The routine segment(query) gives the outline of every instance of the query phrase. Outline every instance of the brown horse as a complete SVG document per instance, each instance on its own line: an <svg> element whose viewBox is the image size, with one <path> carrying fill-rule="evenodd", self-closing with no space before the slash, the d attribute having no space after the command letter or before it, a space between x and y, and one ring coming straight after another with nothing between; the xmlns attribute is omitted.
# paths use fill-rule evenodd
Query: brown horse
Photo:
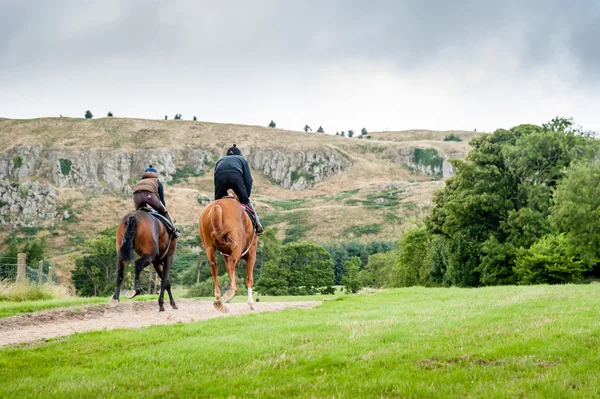
<svg viewBox="0 0 600 399"><path fill-rule="evenodd" d="M256 250L258 242L258 237L255 233L251 219L242 208L239 202L234 197L225 197L209 204L202 212L199 219L199 229L208 260L215 287L215 300L214 305L217 310L227 312L221 301L221 293L218 282L218 266L216 262L216 252L219 251L225 258L227 271L230 277L230 289L223 294L226 301L231 300L236 294L238 287L235 275L235 268L240 259L245 259L247 270L246 284L248 288L248 304L253 311L255 309L252 297L253 277L253 270L256 259Z"/></svg>
<svg viewBox="0 0 600 399"><path fill-rule="evenodd" d="M132 298L141 293L140 274L145 267L152 263L158 275L161 279L161 284L158 302L160 311L164 311L164 290L168 292L170 303L173 309L177 308L171 292L171 286L168 276L176 248L176 240L163 223L146 211L134 211L127 214L123 217L118 227L116 235L116 244L118 255L118 272L115 291L113 297L109 303L112 308L118 305L125 264L133 260L135 251L139 256L135 263L135 276L134 289L127 292L127 298Z"/></svg>

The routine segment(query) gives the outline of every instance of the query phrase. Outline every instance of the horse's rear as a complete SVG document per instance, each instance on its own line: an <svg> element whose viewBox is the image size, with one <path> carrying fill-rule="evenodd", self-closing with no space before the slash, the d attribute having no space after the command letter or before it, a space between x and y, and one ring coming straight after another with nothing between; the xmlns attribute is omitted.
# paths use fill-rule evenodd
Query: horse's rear
<svg viewBox="0 0 600 399"><path fill-rule="evenodd" d="M141 293L140 274L145 267L152 263L161 280L161 287L159 297L159 310L164 312L164 291L168 291L171 307L177 309L171 293L171 287L168 275L173 259L176 247L176 242L164 225L153 216L143 211L132 211L123 217L117 229L116 238L116 247L118 255L118 269L117 282L114 294L109 304L114 307L118 305L125 264L134 260L134 252L140 256L135 262L135 276L134 289L127 292L127 297L132 298Z"/></svg>
<svg viewBox="0 0 600 399"><path fill-rule="evenodd" d="M216 262L216 251L223 253L226 263L226 267L231 281L230 288L224 295L226 300L232 299L238 290L237 282L235 276L235 268L240 259L245 259L247 266L247 275L246 284L248 288L248 303L251 309L255 309L252 297L253 275L253 270L256 257L256 249L258 241L251 220L242 208L237 200L230 198L224 198L211 203L202 211L199 221L199 229L215 285L215 300L214 305L217 310L227 311L221 301L221 293L218 282L218 266Z"/></svg>

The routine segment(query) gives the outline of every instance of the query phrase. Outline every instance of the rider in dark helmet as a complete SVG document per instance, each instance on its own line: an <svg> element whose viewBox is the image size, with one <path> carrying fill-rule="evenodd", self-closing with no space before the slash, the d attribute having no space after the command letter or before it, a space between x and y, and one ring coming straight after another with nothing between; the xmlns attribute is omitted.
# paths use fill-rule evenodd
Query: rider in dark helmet
<svg viewBox="0 0 600 399"><path fill-rule="evenodd" d="M257 235L261 235L264 231L254 207L249 199L251 193L253 181L248 163L243 157L241 152L237 147L235 143L232 147L227 150L227 155L219 160L216 164L214 172L215 196L215 200L228 196L227 190L232 189L238 197L241 203L247 206L253 210L256 218L256 229Z"/></svg>
<svg viewBox="0 0 600 399"><path fill-rule="evenodd" d="M176 238L178 238L182 235L176 227L170 214L165 205L164 192L163 186L158 177L158 171L151 165L145 170L141 180L137 183L133 190L133 199L136 211L147 205L169 219L173 227L173 232Z"/></svg>

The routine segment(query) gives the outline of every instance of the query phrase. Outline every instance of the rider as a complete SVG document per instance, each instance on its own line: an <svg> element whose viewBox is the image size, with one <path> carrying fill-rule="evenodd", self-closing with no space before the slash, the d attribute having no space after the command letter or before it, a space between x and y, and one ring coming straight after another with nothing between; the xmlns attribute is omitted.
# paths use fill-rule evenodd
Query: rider
<svg viewBox="0 0 600 399"><path fill-rule="evenodd" d="M214 172L215 196L215 201L228 195L227 190L232 189L238 197L241 203L247 206L253 210L256 218L256 229L257 235L261 235L264 231L256 211L249 199L251 193L253 181L248 163L243 157L241 152L235 144L228 149L226 156L221 158L216 164Z"/></svg>
<svg viewBox="0 0 600 399"><path fill-rule="evenodd" d="M148 205L161 214L169 219L173 227L173 232L176 238L178 238L182 235L176 227L170 214L165 205L164 192L163 186L158 177L158 171L150 165L146 170L145 170L141 180L137 183L133 190L133 199L136 211L138 210L146 205Z"/></svg>

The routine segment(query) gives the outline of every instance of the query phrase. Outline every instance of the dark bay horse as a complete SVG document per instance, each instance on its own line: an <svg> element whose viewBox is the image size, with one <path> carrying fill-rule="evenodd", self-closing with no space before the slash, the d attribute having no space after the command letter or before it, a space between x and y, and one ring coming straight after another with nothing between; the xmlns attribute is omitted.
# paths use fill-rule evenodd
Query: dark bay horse
<svg viewBox="0 0 600 399"><path fill-rule="evenodd" d="M115 292L109 304L112 308L118 305L125 265L134 259L134 251L140 256L135 262L135 276L134 289L127 292L127 298L132 298L141 293L140 274L145 267L152 263L158 275L161 279L161 284L158 302L160 311L164 311L164 290L168 292L170 303L173 309L177 308L171 292L171 286L168 276L176 249L176 240L163 223L146 211L135 211L127 214L123 217L118 227L116 235L116 244L118 255L118 271Z"/></svg>
<svg viewBox="0 0 600 399"><path fill-rule="evenodd" d="M209 263L215 287L215 297L214 306L217 310L226 312L227 310L222 303L218 280L218 266L216 262L216 252L219 251L225 258L226 266L230 279L230 289L225 292L224 296L225 300L231 300L236 294L238 287L235 275L235 268L240 259L246 260L247 273L246 284L248 288L248 304L253 311L255 309L252 297L253 277L253 270L256 259L256 250L258 242L258 237L255 233L251 220L236 198L230 197L225 197L209 204L202 212L199 219L199 230Z"/></svg>

